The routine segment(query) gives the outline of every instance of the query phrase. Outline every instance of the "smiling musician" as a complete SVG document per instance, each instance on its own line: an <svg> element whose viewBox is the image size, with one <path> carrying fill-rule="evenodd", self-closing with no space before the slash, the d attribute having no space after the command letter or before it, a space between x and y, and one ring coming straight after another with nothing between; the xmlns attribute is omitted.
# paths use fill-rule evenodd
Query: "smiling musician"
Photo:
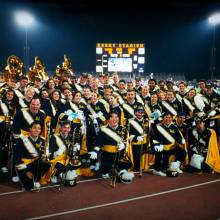
<svg viewBox="0 0 220 220"><path fill-rule="evenodd" d="M41 136L40 138L40 134L42 130L41 123L36 121L30 125L30 133L28 137L23 136L25 135L20 135L20 137L16 142L15 146L13 147L14 151L14 157L15 165L20 181L22 185L26 190L30 190L34 188L38 188L40 187L40 183L39 182L41 178L44 174L50 167L50 165L42 159L42 155L44 154L45 148L45 141Z"/></svg>

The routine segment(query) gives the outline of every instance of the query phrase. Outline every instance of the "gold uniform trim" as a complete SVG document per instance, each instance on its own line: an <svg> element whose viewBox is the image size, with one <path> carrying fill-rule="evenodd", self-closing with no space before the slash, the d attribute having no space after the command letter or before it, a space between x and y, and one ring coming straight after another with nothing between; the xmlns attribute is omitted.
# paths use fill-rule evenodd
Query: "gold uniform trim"
<svg viewBox="0 0 220 220"><path fill-rule="evenodd" d="M114 145L105 145L102 147L102 151L104 151L110 153L115 153L120 152L118 150L118 146Z"/></svg>

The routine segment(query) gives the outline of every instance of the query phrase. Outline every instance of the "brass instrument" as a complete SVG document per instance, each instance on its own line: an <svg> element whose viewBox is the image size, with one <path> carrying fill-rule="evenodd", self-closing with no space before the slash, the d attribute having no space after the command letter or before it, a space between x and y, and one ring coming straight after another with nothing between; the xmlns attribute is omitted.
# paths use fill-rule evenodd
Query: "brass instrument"
<svg viewBox="0 0 220 220"><path fill-rule="evenodd" d="M8 57L7 62L7 66L5 67L4 76L4 80L7 84L9 80L9 79L14 78L16 78L18 80L23 74L23 63L20 58L14 55L12 55Z"/></svg>
<svg viewBox="0 0 220 220"><path fill-rule="evenodd" d="M45 70L45 65L43 63L42 59L40 57L36 56L35 58L35 62L34 66L29 68L28 74L28 78L33 84L35 80L35 78L39 77L42 81L46 81L48 78L48 74Z"/></svg>
<svg viewBox="0 0 220 220"><path fill-rule="evenodd" d="M72 136L72 140L70 142L69 140L65 142L65 143L67 147L66 156L66 160L64 164L66 164L66 163L69 158L69 161L65 168L65 172L62 174L60 183L58 187L58 190L61 191L61 187L67 185L68 185L66 180L67 174L68 171L71 166L76 168L77 167L81 166L81 163L79 159L79 151L78 153L75 145L77 128L76 126L73 130ZM75 177L73 181L74 181L73 185L71 186L76 186L77 184L77 178Z"/></svg>
<svg viewBox="0 0 220 220"><path fill-rule="evenodd" d="M49 119L46 124L46 129L47 129L46 133L46 137L45 146L44 152L42 156L42 159L46 161L49 161L49 145L50 135L51 123L51 119Z"/></svg>
<svg viewBox="0 0 220 220"><path fill-rule="evenodd" d="M65 54L64 55L64 60L61 65L58 65L56 69L56 75L60 77L63 73L66 73L71 75L72 76L74 75L73 70L71 66L71 61L69 57Z"/></svg>

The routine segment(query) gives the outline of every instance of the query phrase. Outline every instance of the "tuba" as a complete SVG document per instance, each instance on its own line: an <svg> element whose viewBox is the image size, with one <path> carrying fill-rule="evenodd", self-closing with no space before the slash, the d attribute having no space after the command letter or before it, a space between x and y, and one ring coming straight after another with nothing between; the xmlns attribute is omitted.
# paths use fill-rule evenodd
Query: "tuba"
<svg viewBox="0 0 220 220"><path fill-rule="evenodd" d="M10 55L7 60L7 66L5 67L4 76L4 80L7 84L9 81L9 79L14 78L17 80L19 80L19 79L23 74L23 63L20 58L14 55Z"/></svg>
<svg viewBox="0 0 220 220"><path fill-rule="evenodd" d="M63 73L66 73L72 76L74 75L73 70L71 66L71 61L69 57L65 54L64 55L64 60L61 65L58 65L56 69L56 74L59 78Z"/></svg>
<svg viewBox="0 0 220 220"><path fill-rule="evenodd" d="M43 63L42 59L40 57L36 56L35 58L35 62L34 66L29 68L28 74L28 78L33 84L35 80L35 78L39 78L43 81L46 81L48 79L48 75L46 71L45 70L45 65Z"/></svg>

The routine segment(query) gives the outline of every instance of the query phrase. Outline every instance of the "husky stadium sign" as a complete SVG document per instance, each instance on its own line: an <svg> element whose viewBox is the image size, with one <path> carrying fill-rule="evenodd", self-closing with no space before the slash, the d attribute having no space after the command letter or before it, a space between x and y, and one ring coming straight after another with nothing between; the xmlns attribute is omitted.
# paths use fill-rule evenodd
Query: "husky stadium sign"
<svg viewBox="0 0 220 220"><path fill-rule="evenodd" d="M115 72L128 73L143 73L144 71L145 59L145 45L140 43L141 44L125 43L97 43L96 46L96 72L100 74Z"/></svg>

